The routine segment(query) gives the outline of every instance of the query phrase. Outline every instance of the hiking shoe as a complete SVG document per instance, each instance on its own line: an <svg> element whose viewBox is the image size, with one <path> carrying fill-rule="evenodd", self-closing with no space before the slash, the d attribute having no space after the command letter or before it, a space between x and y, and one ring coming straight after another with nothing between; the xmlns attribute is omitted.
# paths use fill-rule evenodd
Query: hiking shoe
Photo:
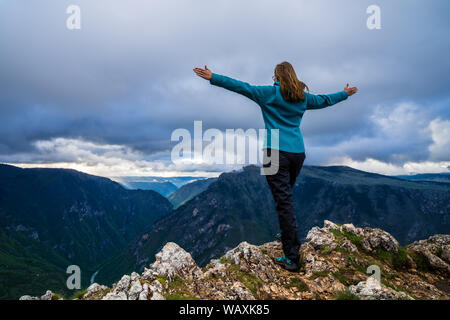
<svg viewBox="0 0 450 320"><path fill-rule="evenodd" d="M284 269L293 272L297 272L299 271L299 267L298 264L289 259L284 256L280 257L276 257L274 260L275 264L279 265Z"/></svg>

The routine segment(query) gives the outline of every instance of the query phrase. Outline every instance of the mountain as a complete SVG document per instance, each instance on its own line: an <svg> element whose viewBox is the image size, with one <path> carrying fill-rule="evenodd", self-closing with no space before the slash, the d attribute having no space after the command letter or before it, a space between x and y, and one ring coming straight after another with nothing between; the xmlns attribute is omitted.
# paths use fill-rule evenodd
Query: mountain
<svg viewBox="0 0 450 320"><path fill-rule="evenodd" d="M167 198L172 204L176 210L177 208L194 197L207 189L210 184L217 180L217 178L210 178L208 179L204 179L195 181L184 185L174 192L170 194Z"/></svg>
<svg viewBox="0 0 450 320"><path fill-rule="evenodd" d="M123 252L136 237L149 228L158 219L172 211L172 205L164 197L153 191L127 190L117 183L105 178L89 175L72 170L56 169L23 169L7 165L0 165L0 299L19 297L18 292L27 289L31 292L47 287L58 289L65 286L66 268L70 265L77 265L81 267L83 284L88 284L90 276L95 271L111 257Z"/></svg>
<svg viewBox="0 0 450 320"><path fill-rule="evenodd" d="M395 177L397 177L403 179L415 181L430 181L443 182L450 183L450 173L440 173L436 174L425 174L405 175L400 175Z"/></svg>
<svg viewBox="0 0 450 320"><path fill-rule="evenodd" d="M130 181L125 184L122 185L125 187L131 190L152 190L159 193L160 194L165 197L174 192L178 189L175 185L170 182L166 181L149 182L147 181Z"/></svg>
<svg viewBox="0 0 450 320"><path fill-rule="evenodd" d="M360 227L379 227L391 233L403 244L427 237L433 234L450 233L450 184L424 181L409 181L339 166L329 167L304 166L293 190L294 200L300 235L303 239L310 228L324 220L332 220L340 223L351 222ZM238 172L224 173L204 191L168 215L157 221L130 249L115 260L113 265L116 273L119 269L123 273L141 269L150 262L149 259L167 242L175 242L187 250L200 265L205 265L210 259L220 256L243 241L260 244L270 241L279 230L273 199L264 176L260 176L260 167L250 166ZM111 266L105 266L105 270L110 269L109 274L113 274Z"/></svg>
<svg viewBox="0 0 450 320"><path fill-rule="evenodd" d="M113 180L119 183L127 189L134 190L152 190L157 192L163 196L166 197L172 194L185 185L195 182L199 180L203 180L206 178L200 177L131 177L114 177ZM185 195L185 191L180 194Z"/></svg>
<svg viewBox="0 0 450 320"><path fill-rule="evenodd" d="M113 177L113 180L116 181L126 188L128 189L135 190L141 189L142 190L153 190L157 192L166 197L172 194L184 185L189 184L198 180L202 180L206 178L200 177L193 177L189 176L183 177L162 177L148 176L144 177L124 176L122 177Z"/></svg>
<svg viewBox="0 0 450 320"><path fill-rule="evenodd" d="M288 299L317 300L343 299L348 300L450 300L450 235L435 235L427 239L415 242L403 249L394 237L381 229L365 228L357 228L351 224L340 225L325 220L323 229L315 226L308 232L305 243L301 245L302 261L300 272L294 273L285 271L273 262L274 258L282 255L281 244L277 242L266 243L259 246L243 242L217 259L210 260L204 268L200 268L189 253L173 242L166 243L160 252L156 253L156 261L140 274L135 272L123 275L119 281L111 287L95 283L77 295L77 299L86 300L176 300L184 299L225 300L252 300L257 299L284 300ZM47 290L40 300L61 299L59 295ZM26 296L21 296L21 300L39 300L39 297Z"/></svg>

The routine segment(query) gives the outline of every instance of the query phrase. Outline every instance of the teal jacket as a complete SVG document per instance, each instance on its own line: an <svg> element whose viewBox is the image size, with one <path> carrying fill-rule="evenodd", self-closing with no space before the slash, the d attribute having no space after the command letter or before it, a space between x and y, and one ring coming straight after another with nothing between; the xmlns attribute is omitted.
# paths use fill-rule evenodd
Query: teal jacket
<svg viewBox="0 0 450 320"><path fill-rule="evenodd" d="M300 153L305 152L304 141L300 129L301 120L306 110L313 110L328 107L347 99L348 95L344 90L333 94L325 95L316 95L305 92L305 101L300 101L296 103L286 102L282 96L280 89L280 83L276 82L271 86L254 86L242 81L236 80L229 77L213 73L210 82L213 85L227 89L243 95L257 103L261 109L266 130L267 138L264 144L263 148L272 148L294 153ZM271 129L279 129L279 148L271 144Z"/></svg>

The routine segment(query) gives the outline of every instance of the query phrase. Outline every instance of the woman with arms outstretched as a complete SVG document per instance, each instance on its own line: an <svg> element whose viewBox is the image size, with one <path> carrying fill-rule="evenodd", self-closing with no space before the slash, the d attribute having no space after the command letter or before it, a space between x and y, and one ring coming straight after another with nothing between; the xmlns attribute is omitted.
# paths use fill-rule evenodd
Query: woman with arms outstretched
<svg viewBox="0 0 450 320"><path fill-rule="evenodd" d="M290 271L299 271L300 243L292 196L292 189L305 159L305 149L300 128L301 119L306 110L320 109L331 106L344 100L357 92L357 87L351 87L347 84L343 91L327 95L314 95L304 91L309 91L308 87L298 79L294 69L289 62L282 62L275 67L273 79L275 84L271 86L256 86L218 74L213 73L207 68L194 68L194 72L199 76L209 81L213 85L230 90L248 97L260 106L265 124L267 135L264 147L268 158L275 150L278 154L277 167L276 173L266 175L266 179L273 195L277 210L281 233L281 240L283 248L284 256L275 258L275 263ZM278 145L271 145L270 133L272 129L278 129ZM264 162L264 167L274 165Z"/></svg>

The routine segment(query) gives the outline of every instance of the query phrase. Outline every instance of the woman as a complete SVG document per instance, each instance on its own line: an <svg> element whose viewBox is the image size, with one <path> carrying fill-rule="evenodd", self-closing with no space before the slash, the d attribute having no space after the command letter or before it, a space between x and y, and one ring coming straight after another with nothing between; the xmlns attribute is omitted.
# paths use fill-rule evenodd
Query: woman
<svg viewBox="0 0 450 320"><path fill-rule="evenodd" d="M289 62L282 62L275 67L273 79L274 86L256 86L221 75L213 73L207 68L194 68L194 72L199 76L207 80L212 84L241 94L256 102L261 108L267 134L267 140L264 147L267 155L274 162L277 169L276 174L266 175L266 179L273 195L278 215L281 232L281 240L283 248L284 256L275 258L275 262L285 269L291 271L298 271L300 260L300 243L297 223L294 210L292 196L292 189L305 159L305 150L300 127L301 120L305 111L324 108L345 100L357 92L357 87L351 87L347 84L343 91L327 95L315 95L308 93L309 89L303 82L298 79L294 69ZM278 147L271 146L271 139L270 135L271 129L278 129ZM264 161L264 168L274 164L269 164ZM273 152L277 152L278 157L273 157Z"/></svg>

